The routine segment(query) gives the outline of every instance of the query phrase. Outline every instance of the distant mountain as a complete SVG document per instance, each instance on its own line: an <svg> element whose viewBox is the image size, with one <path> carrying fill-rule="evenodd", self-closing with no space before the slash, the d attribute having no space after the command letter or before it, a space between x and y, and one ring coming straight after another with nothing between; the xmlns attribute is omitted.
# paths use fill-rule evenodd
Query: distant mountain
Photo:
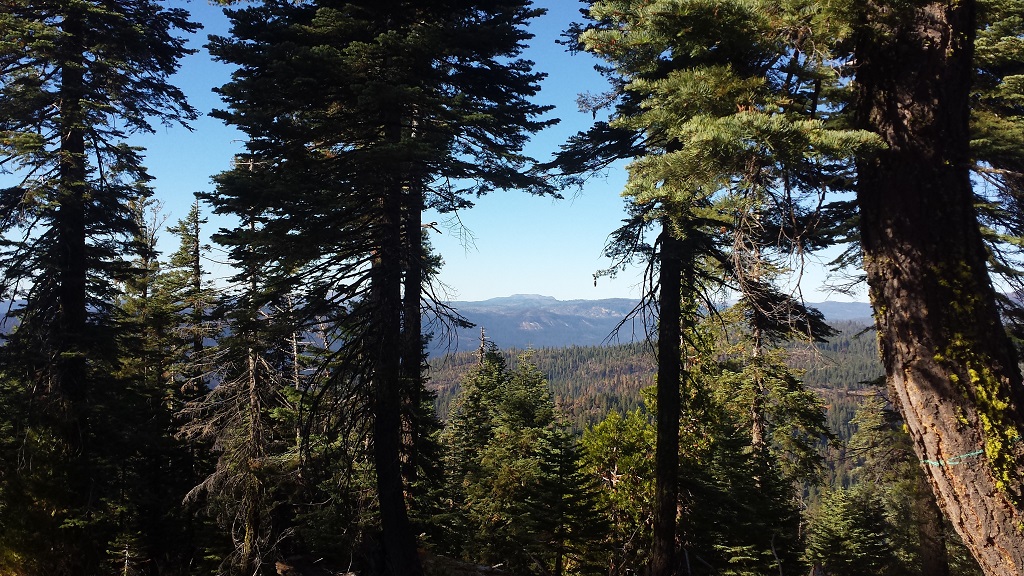
<svg viewBox="0 0 1024 576"><path fill-rule="evenodd" d="M428 350L432 356L451 351L466 351L478 348L481 327L488 339L501 348L530 348L576 346L593 346L610 343L626 343L643 340L646 336L642 320L638 318L622 322L635 309L637 302L630 299L572 300L562 301L549 296L521 294L475 302L463 301L451 302L451 306L474 324L474 328L458 330L450 351L445 349L446 340L440 339ZM862 321L866 324L870 322L871 308L867 303L825 302L811 305L818 308L829 321Z"/></svg>
<svg viewBox="0 0 1024 576"><path fill-rule="evenodd" d="M574 345L591 346L607 343L626 343L645 338L640 320L626 322L614 336L617 328L636 306L636 302L629 299L578 300L561 301L549 296L533 295L515 295L476 302L457 301L450 304L473 324L475 328L459 329L451 351L473 350L479 347L480 329L484 330L486 337L500 348L557 347ZM432 355L443 354L446 350L430 349Z"/></svg>
<svg viewBox="0 0 1024 576"><path fill-rule="evenodd" d="M833 302L828 301L817 303L807 303L812 307L816 308L824 315L827 320L832 322L845 321L853 321L862 322L869 325L872 321L872 309L870 304L862 302Z"/></svg>

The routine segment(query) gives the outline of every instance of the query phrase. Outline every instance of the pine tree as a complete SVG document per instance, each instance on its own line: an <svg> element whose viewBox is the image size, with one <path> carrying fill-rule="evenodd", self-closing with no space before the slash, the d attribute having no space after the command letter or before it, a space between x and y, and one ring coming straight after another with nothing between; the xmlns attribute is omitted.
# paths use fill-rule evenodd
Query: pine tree
<svg viewBox="0 0 1024 576"><path fill-rule="evenodd" d="M608 575L621 576L640 570L647 564L651 550L654 503L654 464L655 430L648 417L638 409L621 416L613 411L601 422L586 430L582 438L583 458L586 472L600 479L604 503L609 515L610 525L607 546L611 553L608 563Z"/></svg>
<svg viewBox="0 0 1024 576"><path fill-rule="evenodd" d="M996 45L1014 46L1020 22L1009 16L1013 5L985 4L979 21L975 3L877 3L860 6L787 4L776 7L746 2L655 2L649 3L595 2L590 14L594 23L581 39L585 47L620 67L624 64L655 73L655 79L624 73L621 90L638 93L629 110L643 123L677 134L682 146L647 164L651 174L672 185L770 192L781 207L799 204L801 194L819 205L824 191L856 189L859 229L868 281L879 318L883 358L921 452L919 458L931 462L984 448L987 467L933 467L930 477L944 507L960 516L953 521L987 571L1022 570L1019 554L1000 555L996 549L1019 551L1013 526L1020 523L1014 487L1019 485L1020 379L1012 346L1004 337L987 264L994 261L997 272L1014 275L999 244L986 246L978 225L970 169L994 176L1012 206L1014 173L991 166L1015 166L1016 156L1005 145L1017 131L1015 50L994 51ZM806 238L820 218L798 218L781 232L789 239ZM985 221L1012 227L1014 209L999 213L986 208ZM975 32L981 27L981 59L974 59ZM971 148L971 110L975 110L975 146ZM848 203L834 211L849 221ZM986 533L1005 535L1005 543L986 538ZM815 247L799 240L799 251ZM969 426L953 431L964 418Z"/></svg>
<svg viewBox="0 0 1024 576"><path fill-rule="evenodd" d="M181 507L182 498L196 480L195 459L187 446L176 437L177 427L173 419L182 404L170 374L175 352L172 334L178 310L159 286L161 270L156 243L165 217L158 202L144 201L130 206L136 219L138 255L133 263L138 272L124 283L116 311L116 320L121 329L118 341L119 363L111 375L120 383L115 421L131 433L122 446L114 468L121 497L116 503L118 533L108 547L108 561L115 572L143 570L149 564L169 573L185 573L198 559L190 523Z"/></svg>
<svg viewBox="0 0 1024 576"><path fill-rule="evenodd" d="M323 2L299 4L271 0L258 6L231 11L233 38L214 38L210 48L216 58L241 66L230 83L219 89L230 109L216 114L248 133L248 149L234 172L223 175L211 199L216 211L268 219L252 230L237 229L220 237L238 261L260 262L274 291L302 287L292 332L299 331L314 321L328 321L347 336L335 359L344 361L346 374L359 375L372 408L383 548L384 570L398 574L420 574L414 538L406 509L402 454L403 414L421 393L422 339L418 311L430 272L418 213L426 206L447 210L471 206L471 197L495 189L526 188L542 194L553 192L541 179L521 169L530 162L521 152L526 136L548 124L535 118L547 109L526 101L536 93L539 78L521 58L527 21L540 13L525 2Z"/></svg>
<svg viewBox="0 0 1024 576"><path fill-rule="evenodd" d="M186 216L167 229L178 241L178 247L165 262L161 273L156 279L156 286L162 293L174 311L175 323L171 330L174 364L169 367L172 377L178 385L181 398L191 400L204 395L209 384L203 373L203 353L208 345L218 334L218 327L211 317L218 298L218 292L212 285L203 262L209 247L202 243L202 225L208 221L202 217L198 197Z"/></svg>
<svg viewBox="0 0 1024 576"><path fill-rule="evenodd" d="M853 471L855 482L872 485L879 494L887 513L893 550L900 563L902 573L929 575L964 574L978 574L980 570L941 512L912 446L905 426L898 412L889 403L885 394L880 393L867 398L857 409L852 422L858 428L849 442L849 454L856 457L857 466Z"/></svg>
<svg viewBox="0 0 1024 576"><path fill-rule="evenodd" d="M865 574L873 574L881 576L900 573L890 542L890 530L885 518L884 508L878 494L867 483L851 490L837 489L828 494L810 529L807 548L807 559L823 569L825 574L832 576L851 576Z"/></svg>
<svg viewBox="0 0 1024 576"><path fill-rule="evenodd" d="M442 436L446 480L445 501L449 502L450 513L435 519L438 527L436 541L442 552L476 563L502 564L515 573L529 573L535 569L535 524L544 522L528 504L528 499L537 495L542 475L542 457L552 436L556 420L556 410L544 377L529 361L528 355L521 357L515 370L509 369L495 348L481 349L481 364L463 380L463 387Z"/></svg>
<svg viewBox="0 0 1024 576"><path fill-rule="evenodd" d="M6 238L0 256L3 295L13 303L5 317L18 328L8 335L2 351L6 373L24 392L15 392L16 435L29 440L22 455L4 454L4 461L46 463L49 473L16 467L18 489L7 494L31 525L32 540L51 543L45 552L20 535L3 533L1 539L27 569L54 574L96 574L116 521L103 502L116 500L112 468L124 455L125 443L111 436L119 409L132 410L116 389L124 384L112 377L117 347L112 315L119 284L135 273L129 263L137 227L127 206L150 195L140 152L124 142L132 133L153 132L152 122L185 123L196 116L180 92L166 81L187 51L178 32L191 33L198 28L181 9L167 9L147 0L55 3L18 0L6 3L2 20L5 40L0 46L0 164L17 182L0 190L0 229ZM3 520L4 533L22 524Z"/></svg>
<svg viewBox="0 0 1024 576"><path fill-rule="evenodd" d="M577 440L564 430L556 429L550 431L539 449L539 477L524 499L524 520L529 528L528 539L523 546L534 551L535 560L542 565L542 573L554 576L564 576L568 574L606 574L607 570L603 551L600 546L610 527L605 511L601 508L598 481L582 469L578 455Z"/></svg>
<svg viewBox="0 0 1024 576"><path fill-rule="evenodd" d="M817 197L830 187L848 187L849 158L875 141L867 134L829 128L829 112L818 107L821 88L836 79L825 52L810 49L819 39L795 30L819 32L802 21L821 18L810 9L799 17L771 6L748 2L622 2L613 0L591 2L588 23L572 31L579 34L575 47L595 54L607 62L612 84L610 121L572 139L557 163L572 172L591 169L615 158L633 158L625 193L635 204L629 214L640 214L639 223L661 222L659 338L659 366L666 368L680 356L667 342L681 331L676 319L687 314L673 303L679 290L693 303L700 303L699 286L715 286L714 276L738 274L725 254L730 230L764 213L764 224L774 228L781 243L798 251L811 247L815 221L800 210L800 196ZM654 536L659 548L653 560L655 574L674 574L679 568L671 549L675 507L669 465L672 437L666 419L659 442L666 445L664 456L661 526ZM675 419L677 407L667 395L674 384L658 375L665 397L658 401L668 419ZM679 283L673 262L683 257L682 275L692 279ZM627 247L637 245L635 234L619 236ZM687 261L695 254L707 260L702 264ZM720 267L718 274L707 274L709 264ZM664 375L674 380L674 368Z"/></svg>
<svg viewBox="0 0 1024 576"><path fill-rule="evenodd" d="M974 58L977 20L976 2L936 2L911 4L889 13L870 3L855 14L861 24L852 53L857 62L854 122L881 137L888 147L858 164L858 197L861 239L871 299L875 308L882 360L921 461L938 462L982 449L984 466L926 466L933 489L942 507L987 574L1024 574L1024 549L1020 545L1021 453L1018 440L1024 429L1024 390L1014 348L1003 327L987 265L989 259L979 226L970 171L974 152L986 152L971 146L971 110L991 122L994 101L971 94L974 77L984 78L981 88L990 95L994 84L1010 94L1017 91L1009 77L1001 80L999 68L985 70L991 60ZM1010 111L1006 128L1014 126L1016 111Z"/></svg>

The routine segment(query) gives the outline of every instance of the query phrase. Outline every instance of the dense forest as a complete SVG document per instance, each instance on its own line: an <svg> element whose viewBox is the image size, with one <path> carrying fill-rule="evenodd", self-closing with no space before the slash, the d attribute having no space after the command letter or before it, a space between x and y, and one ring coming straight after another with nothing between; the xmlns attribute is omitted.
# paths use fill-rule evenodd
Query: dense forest
<svg viewBox="0 0 1024 576"><path fill-rule="evenodd" d="M656 362L652 342L638 342L624 345L549 347L524 350L508 349L501 352L508 366L515 368L522 357L544 374L559 412L576 431L600 422L611 410L624 415L642 405L641 391L653 385ZM810 343L791 342L785 347L787 352L786 364L799 373L804 385L824 398L829 409L829 428L846 441L850 436L849 424L856 406L842 399L860 397L877 389L878 381L883 374L873 330L859 323L844 321L834 323L835 333L822 342ZM428 389L434 392L436 414L443 422L448 417L451 404L459 392L461 379L476 366L479 360L479 352L460 352L431 358L428 364Z"/></svg>
<svg viewBox="0 0 1024 576"><path fill-rule="evenodd" d="M1021 372L1024 217L1024 10L1018 0L871 0L861 3L784 0L588 0L564 27L563 48L596 65L606 84L580 87L579 105L594 121L540 161L524 152L532 137L555 122L539 88L544 77L523 54L542 10L527 0L262 0L226 2L229 31L208 37L206 52L233 70L217 89L221 108L197 111L171 81L200 28L186 9L154 0L0 0L0 290L4 303L0 364L0 575L346 574L400 576L433 574L584 575L1024 575L1024 383ZM504 354L483 338L476 353L427 363L426 345L469 323L443 295L426 209L457 217L496 191L516 190L556 200L574 194L613 164L627 165L622 226L610 232L596 280L642 269L641 299L632 313L651 342L624 347L549 349ZM136 137L191 123L206 112L242 136L242 149L179 220L167 227ZM875 327L832 326L800 297L803 266L831 248L828 267L869 289ZM231 222L211 234L229 274L213 279L207 225L212 214ZM179 241L167 255L157 249L163 232Z"/></svg>

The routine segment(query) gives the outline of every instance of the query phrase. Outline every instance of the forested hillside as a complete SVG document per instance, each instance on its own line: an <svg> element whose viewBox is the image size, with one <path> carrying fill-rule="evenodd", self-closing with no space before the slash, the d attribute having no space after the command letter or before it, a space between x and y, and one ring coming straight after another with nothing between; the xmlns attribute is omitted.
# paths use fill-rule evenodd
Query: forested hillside
<svg viewBox="0 0 1024 576"><path fill-rule="evenodd" d="M602 419L612 410L624 414L640 406L640 390L651 385L655 362L649 344L637 343L631 345L545 348L523 350L509 349L502 352L510 367L517 367L521 358L526 358L546 377L556 405L578 431L586 424L592 424ZM438 417L445 421L449 413L451 402L459 394L461 379L479 363L479 352L460 352L430 360L428 388L435 392Z"/></svg>
<svg viewBox="0 0 1024 576"><path fill-rule="evenodd" d="M510 366L516 366L523 353L546 377L556 403L577 430L601 420L612 410L624 414L641 405L640 390L653 386L656 367L652 344L646 341L625 345L549 347L522 350L510 348L502 352ZM846 440L851 434L849 422L857 405L858 391L867 390L864 394L874 393L882 373L873 331L860 322L844 321L834 323L837 333L825 342L813 344L790 344L787 348L787 363L798 372L805 385L820 395L828 406L830 428ZM460 379L479 362L479 352L469 351L431 358L428 371L429 387L436 395L437 414L443 420L447 418L451 401L458 393Z"/></svg>

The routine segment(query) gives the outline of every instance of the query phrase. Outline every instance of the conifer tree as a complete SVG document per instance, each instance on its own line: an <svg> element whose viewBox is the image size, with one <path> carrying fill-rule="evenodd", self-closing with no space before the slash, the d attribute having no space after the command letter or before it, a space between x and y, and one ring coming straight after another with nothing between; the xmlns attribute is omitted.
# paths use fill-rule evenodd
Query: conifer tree
<svg viewBox="0 0 1024 576"><path fill-rule="evenodd" d="M422 339L418 313L423 285L429 281L429 259L423 248L419 212L425 205L447 210L470 207L472 197L494 189L523 188L550 194L550 186L522 169L529 161L520 152L527 135L549 124L536 118L547 109L528 102L540 78L519 55L529 35L523 28L537 13L528 2L323 2L297 4L272 0L230 13L233 38L213 38L210 49L216 58L241 66L231 82L219 90L230 108L216 114L248 134L248 150L235 172L254 172L240 187L228 172L211 200L217 212L244 215L274 215L251 231L238 229L220 236L242 260L262 262L272 291L302 287L292 331L301 330L315 319L331 322L347 339L334 360L345 363L344 374L358 375L372 407L383 551L383 570L397 574L421 573L407 511L401 462L403 397L410 401L420 394L402 387L421 387Z"/></svg>
<svg viewBox="0 0 1024 576"><path fill-rule="evenodd" d="M1015 175L1017 157L1006 144L1018 130L1017 110L1010 103L1019 97L1015 76L1019 20L1007 16L1012 6L994 3L873 3L860 7L823 4L756 8L752 3L654 3L594 2L588 48L605 57L623 54L665 73L661 82L625 80L624 90L649 89L648 117L679 126L682 136L694 135L691 148L680 155L701 157L701 163L675 162L674 180L719 178L716 188L727 182L768 183L783 207L799 193L856 187L864 262L881 333L882 354L924 462L935 462L984 449L985 467L929 466L932 487L988 573L1020 573L1018 487L1020 474L1021 385L1013 349L1004 337L987 263L994 262L996 272L1014 275L1002 244L984 244L970 174L971 167L996 179L999 192L1013 206ZM1014 211L993 211L989 202L981 216L1010 230ZM672 81L673 68L686 59L692 63L680 77L696 80L683 85ZM838 120L862 132L827 131L830 120ZM729 150L722 163L702 154ZM663 31L686 31L656 45ZM857 157L855 180L849 169ZM984 233L998 241L997 229Z"/></svg>
<svg viewBox="0 0 1024 576"><path fill-rule="evenodd" d="M902 429L902 422L892 410L887 408L882 398L875 396L867 399L857 410L852 422L858 429L849 442L849 452L856 455L861 464L854 470L855 478L861 483L870 484L880 491L882 503L889 509L897 508L897 512L889 516L908 520L902 524L894 521L892 546L903 567L903 572L944 576L950 573L948 548L943 517L909 444L909 438Z"/></svg>
<svg viewBox="0 0 1024 576"><path fill-rule="evenodd" d="M978 2L918 2L890 11L871 3L853 14L859 25L851 56L856 59L854 119L858 126L877 133L887 148L858 162L858 194L860 233L871 300L875 308L882 361L921 462L942 462L968 454L978 454L978 466L924 466L941 506L987 574L1024 574L1024 547L1020 546L1022 451L1019 439L1024 431L1024 391L1016 353L1002 323L988 267L989 257L982 235L970 171L974 161L1001 166L1013 165L1015 154L1001 154L999 143L1019 125L1019 111L1004 104L1020 95L1011 71L1020 66L1017 51L1006 51L1001 65L992 59L994 41L1018 42L1020 19L994 19L1000 9L989 3L979 20ZM982 140L972 150L972 131ZM975 39L982 41L976 58ZM1004 180L1012 189L1013 176Z"/></svg>
<svg viewBox="0 0 1024 576"><path fill-rule="evenodd" d="M651 550L654 507L654 466L655 430L648 417L638 409L621 416L613 411L601 422L585 430L582 439L582 456L587 472L600 479L601 491L610 522L610 529L606 546L611 551L606 572L611 576L622 576L642 569L647 564Z"/></svg>
<svg viewBox="0 0 1024 576"><path fill-rule="evenodd" d="M523 545L533 550L536 561L542 565L542 573L557 576L569 574L607 574L606 552L601 546L610 527L599 498L599 489L596 478L587 474L582 468L578 454L577 440L564 430L553 429L539 448L539 477L525 497L524 520L529 528L528 539Z"/></svg>
<svg viewBox="0 0 1024 576"><path fill-rule="evenodd" d="M773 211L766 221L775 223L779 238L798 251L809 247L814 225L798 208L800 195L818 196L827 188L848 186L843 177L855 152L871 145L871 136L828 127L829 113L818 106L821 88L836 78L825 53L810 49L819 39L796 31L820 32L803 21L821 17L808 10L801 17L758 3L648 2L640 3L613 0L591 2L588 22L572 31L579 34L577 47L606 60L612 84L610 121L572 139L557 163L573 172L590 169L616 157L633 158L625 193L635 205L630 214L642 214L639 223L661 221L659 344L661 369L681 357L666 342L681 331L677 320L682 311L672 302L680 289L691 302L699 302L697 287L715 283L686 259L695 253L731 273L725 252L729 229L742 219ZM654 574L673 574L680 569L672 550L675 501L667 458L676 451L667 447L665 469L657 474L666 490L661 496L662 526L655 534ZM673 442L667 424L677 416L678 407L659 398L665 421L659 443ZM692 281L679 283L670 264L682 257ZM722 202L729 197L747 198L746 204ZM659 386L673 387L672 383L659 376Z"/></svg>
<svg viewBox="0 0 1024 576"><path fill-rule="evenodd" d="M16 384L16 436L33 440L22 445L33 454L4 454L5 462L45 462L50 474L15 466L18 489L5 495L18 501L15 509L31 523L32 540L51 543L45 552L17 534L1 534L0 538L27 569L53 574L96 574L115 521L103 508L106 499L116 500L109 467L125 455L126 444L110 437L118 409L130 410L117 389L124 383L113 377L116 348L112 311L117 299L117 283L136 273L129 266L136 226L127 207L150 194L140 152L124 142L133 133L153 131L152 123L183 124L196 116L180 92L167 81L188 51L178 34L197 30L183 9L168 9L148 0L129 0L112 4L87 1L59 3L18 0L5 3L1 21L5 39L0 45L0 166L16 183L0 188L0 227L5 239L0 256L3 297L12 303L4 317L12 328L2 349L5 371ZM3 519L4 533L21 524Z"/></svg>
<svg viewBox="0 0 1024 576"><path fill-rule="evenodd" d="M556 410L544 377L529 361L529 354L522 356L516 369L510 369L495 348L481 349L481 364L467 376L441 439L445 447L446 501L450 502L451 513L435 519L441 532L437 542L445 553L476 563L502 564L514 572L530 573L536 568L536 527L553 528L550 515L546 520L537 516L538 510L529 505L529 499L537 497L542 475L542 459L555 430Z"/></svg>
<svg viewBox="0 0 1024 576"><path fill-rule="evenodd" d="M201 215L198 197L185 217L166 229L178 239L178 247L165 262L161 273L156 280L157 287L171 305L175 315L175 323L171 330L174 364L170 368L172 377L178 385L182 397L187 400L195 399L206 392L208 381L203 374L203 353L209 342L217 336L217 323L210 317L217 303L218 293L208 278L208 273L203 261L209 248L202 241L202 227L208 220Z"/></svg>
<svg viewBox="0 0 1024 576"><path fill-rule="evenodd" d="M875 574L882 576L899 574L898 563L892 551L890 530L879 495L868 483L851 489L840 488L828 493L811 527L808 538L807 555L808 560L822 569L828 576L851 576L865 574Z"/></svg>
<svg viewBox="0 0 1024 576"><path fill-rule="evenodd" d="M305 388L305 383L292 382L294 356L288 342L290 325L276 316L274 307L283 304L280 299L267 299L266 279L259 267L248 267L235 277L242 281L237 294L226 296L222 303L229 334L219 339L216 347L202 354L216 387L186 404L181 411L186 418L181 433L194 443L209 444L218 459L212 471L188 492L184 500L191 505L202 502L227 537L221 547L221 570L234 574L267 574L272 561L281 557L281 546L292 526L281 518L287 503L281 493L289 482L285 460L289 444L295 441L293 429L282 430L275 426L274 413L283 407L284 391L290 387Z"/></svg>

